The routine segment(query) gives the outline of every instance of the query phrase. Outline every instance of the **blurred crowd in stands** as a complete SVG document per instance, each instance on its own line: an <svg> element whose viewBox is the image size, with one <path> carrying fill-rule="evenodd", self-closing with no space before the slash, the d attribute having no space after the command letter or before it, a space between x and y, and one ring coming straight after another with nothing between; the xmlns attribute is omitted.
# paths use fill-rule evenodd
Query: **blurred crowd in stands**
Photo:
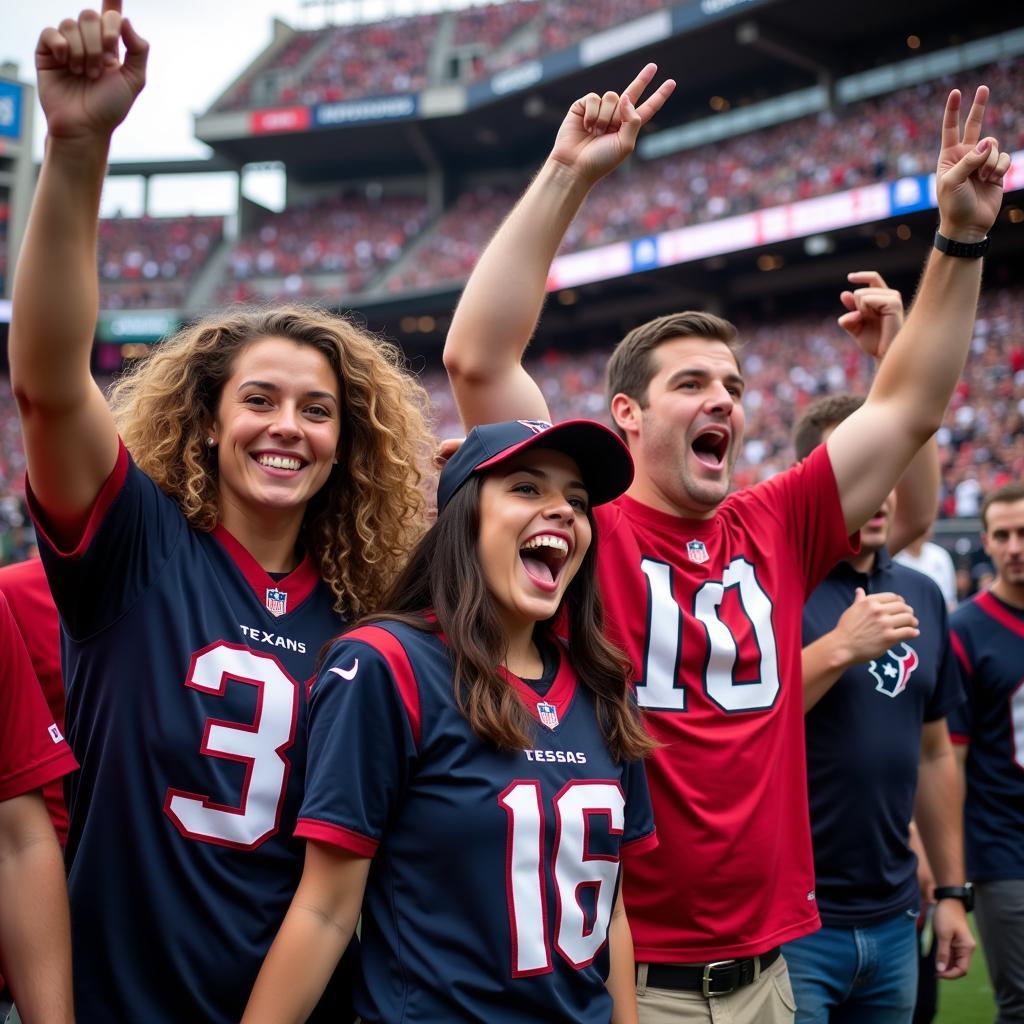
<svg viewBox="0 0 1024 1024"><path fill-rule="evenodd" d="M181 217L177 218L112 218L100 220L99 229L99 270L101 281L101 302L105 309L178 308L184 306L190 284L199 270L220 244L223 234L223 219L219 217Z"/></svg>
<svg viewBox="0 0 1024 1024"><path fill-rule="evenodd" d="M574 251L932 170L935 142L929 126L953 82L939 79L897 92L648 162L634 159L594 191L568 233L563 251ZM232 246L220 285L212 294L216 302L284 297L343 301L368 289L392 294L454 285L466 279L484 244L513 203L524 181L511 170L507 182L468 185L441 216L432 218L425 198L340 197L297 206L269 216ZM214 218L104 221L100 246L106 308L182 306L194 273L221 240L222 224ZM1009 152L1024 148L1024 122L1012 114L1024 106L1024 58L972 72L972 78L988 82L993 93L986 121ZM477 17L496 17L499 7L474 9Z"/></svg>
<svg viewBox="0 0 1024 1024"><path fill-rule="evenodd" d="M286 297L326 297L321 286L311 291L310 275L325 275L324 287L334 290L338 298L365 290L380 273L395 263L410 242L423 232L429 212L424 198L385 198L343 197L290 208L281 213L267 215L256 231L237 242L229 254L225 274L226 281L217 298L217 303Z"/></svg>
<svg viewBox="0 0 1024 1024"><path fill-rule="evenodd" d="M971 357L938 436L942 471L939 514L943 518L977 516L983 494L1011 480L1024 479L1024 288L983 291ZM830 317L783 322L777 325L738 323L743 341L741 360L748 385L744 399L747 439L736 469L736 486L748 485L776 474L793 460L790 434L795 419L809 402L824 394L845 391L864 393L870 385L872 366ZM559 419L584 416L608 422L603 375L608 352L551 350L531 361L530 367ZM0 378L0 563L30 542L31 534L22 530L24 515L20 497L24 487L24 462L19 428L8 381ZM434 400L434 427L439 438L462 433L443 370L425 370L422 380Z"/></svg>
<svg viewBox="0 0 1024 1024"><path fill-rule="evenodd" d="M481 251L513 204L520 190L510 185L486 184L477 186L462 194L410 257L386 282L387 290L394 294L466 281Z"/></svg>
<svg viewBox="0 0 1024 1024"><path fill-rule="evenodd" d="M212 109L217 112L327 102L422 91L427 85L444 84L428 77L432 66L439 76L447 74L448 57L458 58L460 51L471 50L473 58L468 64L470 81L548 52L565 49L586 37L666 6L659 0L590 0L585 4L561 0L512 0L506 3L479 6L453 12L392 19L385 22L330 27L294 33L282 46L246 72ZM438 54L433 52L438 40L446 40L447 52ZM445 17L452 21L448 32L440 32Z"/></svg>

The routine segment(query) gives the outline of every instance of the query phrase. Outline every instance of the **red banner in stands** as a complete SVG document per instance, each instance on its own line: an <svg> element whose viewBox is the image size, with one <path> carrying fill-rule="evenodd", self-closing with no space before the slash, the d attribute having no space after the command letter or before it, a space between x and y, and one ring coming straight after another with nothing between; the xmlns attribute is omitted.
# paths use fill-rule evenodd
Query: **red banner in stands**
<svg viewBox="0 0 1024 1024"><path fill-rule="evenodd" d="M299 131L309 128L311 121L311 113L310 108L300 106L296 107L277 108L254 111L251 115L250 130L251 134L264 134Z"/></svg>

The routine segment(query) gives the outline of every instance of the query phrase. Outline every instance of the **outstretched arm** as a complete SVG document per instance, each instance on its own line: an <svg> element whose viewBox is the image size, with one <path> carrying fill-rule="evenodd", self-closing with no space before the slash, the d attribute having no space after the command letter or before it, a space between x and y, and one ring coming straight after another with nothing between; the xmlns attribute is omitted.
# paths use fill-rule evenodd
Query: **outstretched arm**
<svg viewBox="0 0 1024 1024"><path fill-rule="evenodd" d="M71 990L71 951L68 906L62 853L41 794L37 791L0 801L0 949L3 953L3 968L24 1021L70 1022L74 1020Z"/></svg>
<svg viewBox="0 0 1024 1024"><path fill-rule="evenodd" d="M77 20L69 18L42 32L36 50L39 96L47 122L46 151L15 278L9 350L12 384L21 417L31 486L59 542L76 539L83 520L116 461L117 433L104 397L90 375L89 363L98 305L96 245L99 204L111 134L129 110L144 83L148 45L122 16L120 0L104 0L102 12L83 11ZM127 48L123 62L118 57L119 39Z"/></svg>
<svg viewBox="0 0 1024 1024"><path fill-rule="evenodd" d="M838 324L852 336L862 350L880 364L902 326L904 318L903 300L899 291L889 287L877 271L861 271L848 274L848 281L857 288L841 292L840 300L847 311L838 318ZM896 486L895 509L887 543L891 555L901 550L930 527L936 514L940 473L937 444L933 436L916 454Z"/></svg>
<svg viewBox="0 0 1024 1024"><path fill-rule="evenodd" d="M911 311L879 369L864 405L837 427L826 442L838 484L847 529L853 533L878 509L919 449L939 428L945 408L964 365L970 344L981 277L981 260L958 258L932 250ZM999 212L1009 155L1000 153L995 138L980 138L989 89L981 85L961 134L959 91L953 90L946 104L936 182L942 235L969 244L985 239Z"/></svg>
<svg viewBox="0 0 1024 1024"><path fill-rule="evenodd" d="M480 257L458 304L445 346L444 361L464 425L468 429L479 423L514 418L550 419L545 398L520 363L541 312L548 272L568 227L593 185L617 167L633 150L639 130L660 109L676 85L667 80L641 106L635 106L658 70L649 63L621 95L608 91L602 96L592 93L574 102L560 128L552 151L541 170Z"/></svg>

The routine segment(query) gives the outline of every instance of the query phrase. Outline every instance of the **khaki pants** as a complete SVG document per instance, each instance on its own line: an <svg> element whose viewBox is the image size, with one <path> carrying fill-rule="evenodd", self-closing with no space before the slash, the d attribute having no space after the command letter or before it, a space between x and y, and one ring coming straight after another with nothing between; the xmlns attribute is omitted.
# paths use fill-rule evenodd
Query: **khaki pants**
<svg viewBox="0 0 1024 1024"><path fill-rule="evenodd" d="M784 958L780 958L762 973L757 981L730 994L705 998L700 992L647 988L647 964L638 964L637 997L640 1024L792 1024L796 1006Z"/></svg>

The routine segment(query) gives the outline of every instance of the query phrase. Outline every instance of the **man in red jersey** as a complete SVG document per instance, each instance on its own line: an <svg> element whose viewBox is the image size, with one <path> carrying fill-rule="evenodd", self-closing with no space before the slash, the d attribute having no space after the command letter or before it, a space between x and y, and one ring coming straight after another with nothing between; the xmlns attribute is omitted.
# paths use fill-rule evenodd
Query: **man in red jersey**
<svg viewBox="0 0 1024 1024"><path fill-rule="evenodd" d="M958 91L946 105L936 185L941 226L911 313L884 360L865 403L808 460L756 487L729 495L732 468L743 441L743 379L733 348L735 331L728 322L701 312L670 315L639 326L619 344L609 366L610 411L636 462L636 479L628 494L598 511L599 566L611 633L633 661L637 696L652 734L662 743L647 767L662 846L636 863L623 884L636 949L639 1005L643 1022L720 1020L770 1022L791 1020L795 1004L778 945L819 928L807 810L800 664L802 607L805 596L852 547L848 538L872 515L940 421L969 349L987 234L999 210L1008 158L981 130L988 89L981 87L962 131ZM590 94L573 103L544 166L482 256L463 294L446 344L445 361L465 426L503 418L549 419L547 402L520 364L543 300L548 270L566 229L592 186L631 153L638 132L673 91L670 81L636 107L657 69L649 64L624 93Z"/></svg>
<svg viewBox="0 0 1024 1024"><path fill-rule="evenodd" d="M25 1021L72 1022L70 943L67 896L61 852L38 789L78 767L43 699L28 654L6 600L0 593L0 752L0 956L12 994Z"/></svg>
<svg viewBox="0 0 1024 1024"><path fill-rule="evenodd" d="M63 732L65 696L61 670L59 624L58 615L40 558L33 558L0 568L0 592L5 596L27 651L47 704L58 728ZM61 779L55 779L43 786L43 794L48 812L62 847L66 843L68 820Z"/></svg>

